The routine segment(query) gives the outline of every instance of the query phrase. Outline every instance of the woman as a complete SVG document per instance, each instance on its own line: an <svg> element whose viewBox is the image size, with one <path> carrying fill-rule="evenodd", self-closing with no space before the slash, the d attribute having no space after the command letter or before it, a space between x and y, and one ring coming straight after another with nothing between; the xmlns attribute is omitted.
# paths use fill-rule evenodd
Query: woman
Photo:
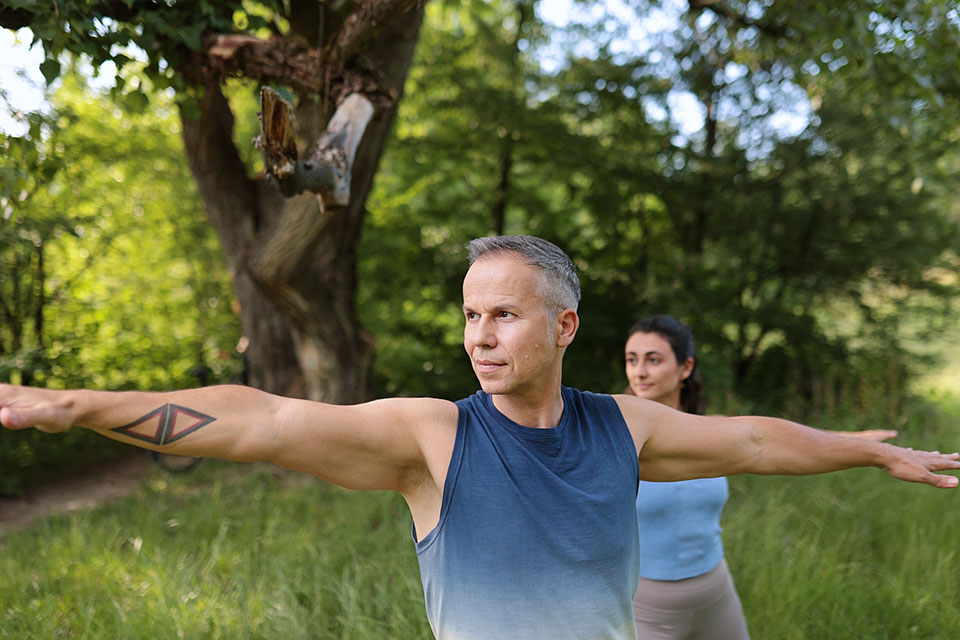
<svg viewBox="0 0 960 640"><path fill-rule="evenodd" d="M721 537L720 516L728 495L727 479L721 477L672 482L640 482L636 504L640 534L640 584L633 604L639 640L748 640L749 636L741 604L725 562ZM688 327L669 315L659 315L642 319L631 328L625 347L625 369L629 385L628 392L689 413L702 414L704 405L702 381L698 372L692 333ZM895 436L896 431L872 430L846 434L880 441Z"/></svg>

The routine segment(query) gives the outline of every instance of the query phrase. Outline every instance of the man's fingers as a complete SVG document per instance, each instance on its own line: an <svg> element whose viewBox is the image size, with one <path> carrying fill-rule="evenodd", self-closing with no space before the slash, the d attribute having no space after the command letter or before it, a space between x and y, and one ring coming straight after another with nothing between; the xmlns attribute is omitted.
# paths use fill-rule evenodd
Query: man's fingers
<svg viewBox="0 0 960 640"><path fill-rule="evenodd" d="M906 447L903 451L905 455L901 462L903 466L898 465L894 468L887 469L890 474L900 479L928 484L935 487L948 489L957 487L960 482L957 477L936 472L960 470L960 454L956 453L944 454L937 452L910 449Z"/></svg>
<svg viewBox="0 0 960 640"><path fill-rule="evenodd" d="M953 488L957 487L958 483L958 478L953 476L944 475L940 475L934 474L934 478L937 480L933 484L940 488Z"/></svg>
<svg viewBox="0 0 960 640"><path fill-rule="evenodd" d="M23 409L8 407L4 407L0 409L0 424L11 429L23 429L31 426Z"/></svg>
<svg viewBox="0 0 960 640"><path fill-rule="evenodd" d="M933 452L925 452L925 456L927 457L926 466L930 472L928 482L934 486L941 488L956 488L960 482L957 477L948 475L932 473L936 471L960 470L960 453L941 454L938 450Z"/></svg>
<svg viewBox="0 0 960 640"><path fill-rule="evenodd" d="M935 461L931 467L932 470L955 470L960 469L960 462L954 457L946 457L939 460Z"/></svg>
<svg viewBox="0 0 960 640"><path fill-rule="evenodd" d="M20 424L19 415L11 409L7 407L0 408L0 425L12 429L20 428Z"/></svg>
<svg viewBox="0 0 960 640"><path fill-rule="evenodd" d="M64 422L61 409L51 405L41 405L33 407L6 407L0 408L0 424L10 429L23 429L34 427L42 431L55 432L64 430L67 425L61 424Z"/></svg>

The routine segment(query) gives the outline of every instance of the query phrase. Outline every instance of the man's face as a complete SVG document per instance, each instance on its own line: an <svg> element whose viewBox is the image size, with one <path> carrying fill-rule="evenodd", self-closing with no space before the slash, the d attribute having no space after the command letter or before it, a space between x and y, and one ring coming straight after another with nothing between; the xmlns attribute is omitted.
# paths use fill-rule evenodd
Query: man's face
<svg viewBox="0 0 960 640"><path fill-rule="evenodd" d="M491 394L510 394L534 390L550 381L550 373L557 371L562 352L557 343L557 321L545 306L537 292L541 271L510 253L481 258L473 264L465 277L463 285L463 310L465 318L464 346L483 390Z"/></svg>

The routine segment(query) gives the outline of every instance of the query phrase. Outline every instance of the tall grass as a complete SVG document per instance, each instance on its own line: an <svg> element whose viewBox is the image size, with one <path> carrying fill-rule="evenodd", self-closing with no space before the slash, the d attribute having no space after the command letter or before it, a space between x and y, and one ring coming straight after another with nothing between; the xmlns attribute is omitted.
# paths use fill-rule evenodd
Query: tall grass
<svg viewBox="0 0 960 640"><path fill-rule="evenodd" d="M731 499L724 522L727 555L754 638L787 639L960 638L960 576L958 572L957 517L958 493L893 482L877 470L860 470L814 478L768 478L746 477L731 479Z"/></svg>
<svg viewBox="0 0 960 640"><path fill-rule="evenodd" d="M136 496L122 502L75 515L47 519L28 530L9 535L0 541L0 638L48 640L56 638L112 639L201 638L257 639L302 638L429 638L407 510L401 498L390 494L361 494L345 491L309 477L280 473L268 466L207 462L195 474L172 476L158 472Z"/></svg>
<svg viewBox="0 0 960 640"><path fill-rule="evenodd" d="M958 569L960 492L895 481L878 469L860 469L806 478L744 476L730 478L731 496L723 520L726 556L742 599L753 637L760 639L960 639L960 573ZM960 450L960 406L943 400L938 408L928 403L916 404L899 426L901 434L896 443L906 446ZM862 417L848 417L848 428L862 427Z"/></svg>
<svg viewBox="0 0 960 640"><path fill-rule="evenodd" d="M108 639L203 638L421 639L431 637L425 617L407 509L398 495L349 493L307 476L284 473L265 465L238 465L208 461L197 472L177 477L158 471L135 497L90 511L43 520L30 529L0 538L0 638L47 640L58 638ZM731 499L724 518L726 552L755 640L775 639L960 638L960 578L956 524L960 493L896 482L875 469L864 469L810 478L731 477ZM918 446L959 441L954 414L937 429L926 427L900 438Z"/></svg>

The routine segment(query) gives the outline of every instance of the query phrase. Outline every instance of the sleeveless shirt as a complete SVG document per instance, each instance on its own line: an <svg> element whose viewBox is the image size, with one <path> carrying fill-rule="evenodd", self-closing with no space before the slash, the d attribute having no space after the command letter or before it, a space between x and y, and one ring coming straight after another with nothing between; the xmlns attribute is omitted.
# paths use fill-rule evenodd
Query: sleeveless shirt
<svg viewBox="0 0 960 640"><path fill-rule="evenodd" d="M705 574L718 565L724 556L719 520L729 492L726 478L718 477L669 482L640 482L636 503L640 540L640 577L653 580L681 580Z"/></svg>
<svg viewBox="0 0 960 640"><path fill-rule="evenodd" d="M544 429L524 427L510 420L494 407L491 396L481 391L457 403L459 411L456 439L444 487L439 523L416 544L428 618L435 636L442 640L542 639L635 640L632 600L638 583L638 538L635 502L638 479L637 450L614 398L563 387L563 415L557 427Z"/></svg>

